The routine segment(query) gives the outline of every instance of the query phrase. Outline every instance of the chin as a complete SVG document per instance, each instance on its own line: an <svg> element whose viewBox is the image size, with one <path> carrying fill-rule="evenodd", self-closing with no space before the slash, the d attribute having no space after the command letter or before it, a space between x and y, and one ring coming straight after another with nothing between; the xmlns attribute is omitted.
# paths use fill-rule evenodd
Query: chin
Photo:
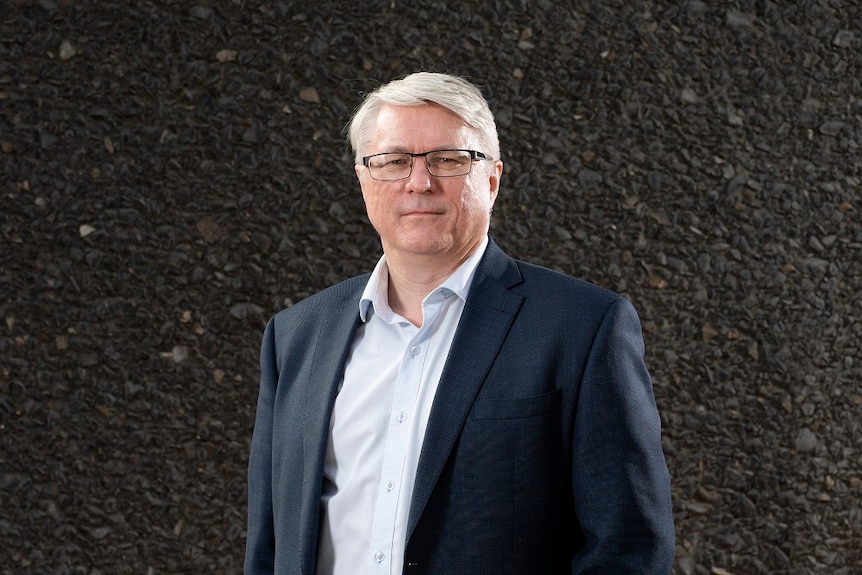
<svg viewBox="0 0 862 575"><path fill-rule="evenodd" d="M414 238L403 241L398 244L402 250L419 255L429 255L447 251L452 245L452 241L450 237L445 237L436 236L428 238Z"/></svg>

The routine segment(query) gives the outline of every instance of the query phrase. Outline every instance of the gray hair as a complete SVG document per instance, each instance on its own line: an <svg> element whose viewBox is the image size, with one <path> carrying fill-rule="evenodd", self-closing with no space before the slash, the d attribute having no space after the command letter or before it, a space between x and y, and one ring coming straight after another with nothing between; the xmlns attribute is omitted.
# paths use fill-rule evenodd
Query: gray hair
<svg viewBox="0 0 862 575"><path fill-rule="evenodd" d="M490 159L500 159L499 140L495 120L486 100L476 86L462 78L442 73L417 72L382 85L367 95L355 112L348 125L348 139L358 163L372 136L377 115L381 107L386 104L396 106L415 106L430 103L440 105L453 113L475 132L486 149L482 150Z"/></svg>

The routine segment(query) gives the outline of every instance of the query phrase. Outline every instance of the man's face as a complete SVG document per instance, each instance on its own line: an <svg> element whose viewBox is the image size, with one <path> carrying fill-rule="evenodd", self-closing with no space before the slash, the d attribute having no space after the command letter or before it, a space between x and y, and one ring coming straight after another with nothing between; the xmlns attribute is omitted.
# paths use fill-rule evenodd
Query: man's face
<svg viewBox="0 0 862 575"><path fill-rule="evenodd" d="M356 168L369 219L379 235L387 258L401 258L409 256L443 256L439 263L452 265L464 260L474 250L487 234L491 210L497 195L502 168L501 161L480 160L473 163L470 174L451 177L430 176L424 157L416 157L411 175L406 179L394 181L379 181L372 179L367 168L359 164ZM379 111L374 135L364 155L392 152L420 153L446 149L470 149L484 152L477 136L453 113L436 104L409 107L384 105Z"/></svg>

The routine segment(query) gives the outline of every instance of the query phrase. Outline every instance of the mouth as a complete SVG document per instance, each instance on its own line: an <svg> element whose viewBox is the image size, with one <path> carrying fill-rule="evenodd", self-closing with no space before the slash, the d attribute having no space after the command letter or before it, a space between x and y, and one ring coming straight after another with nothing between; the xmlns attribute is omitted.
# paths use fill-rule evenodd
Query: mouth
<svg viewBox="0 0 862 575"><path fill-rule="evenodd" d="M413 216L415 217L430 216L439 216L444 212L427 209L415 209L407 211L403 214L405 217L409 217Z"/></svg>

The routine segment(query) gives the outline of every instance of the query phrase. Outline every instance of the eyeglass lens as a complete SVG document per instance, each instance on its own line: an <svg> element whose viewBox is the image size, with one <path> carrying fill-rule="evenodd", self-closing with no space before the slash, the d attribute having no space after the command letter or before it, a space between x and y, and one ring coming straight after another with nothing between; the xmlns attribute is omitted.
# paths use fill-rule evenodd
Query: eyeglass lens
<svg viewBox="0 0 862 575"><path fill-rule="evenodd" d="M472 157L469 151L455 150L442 150L428 153L424 156L425 162L431 175L441 177L466 175L470 172L472 164ZM386 153L374 155L369 158L368 166L373 178L381 180L395 180L407 178L411 174L414 162L417 158L409 154L403 153Z"/></svg>

